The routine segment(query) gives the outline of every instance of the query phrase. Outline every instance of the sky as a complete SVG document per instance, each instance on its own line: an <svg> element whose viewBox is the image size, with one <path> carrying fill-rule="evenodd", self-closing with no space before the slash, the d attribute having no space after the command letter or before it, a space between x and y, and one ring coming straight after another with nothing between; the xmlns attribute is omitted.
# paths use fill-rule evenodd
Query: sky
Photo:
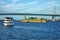
<svg viewBox="0 0 60 40"><path fill-rule="evenodd" d="M53 4L55 7L56 5L56 11L58 15L60 12L60 0L0 0L0 13L37 13L48 14L52 13Z"/></svg>
<svg viewBox="0 0 60 40"><path fill-rule="evenodd" d="M56 11L55 9L56 13L56 14L60 14L60 0L0 0L0 13L33 13L38 14L36 13L43 14L54 14L53 11L54 6L56 6ZM4 16L0 16L2 18ZM16 16L15 18L17 18Z"/></svg>

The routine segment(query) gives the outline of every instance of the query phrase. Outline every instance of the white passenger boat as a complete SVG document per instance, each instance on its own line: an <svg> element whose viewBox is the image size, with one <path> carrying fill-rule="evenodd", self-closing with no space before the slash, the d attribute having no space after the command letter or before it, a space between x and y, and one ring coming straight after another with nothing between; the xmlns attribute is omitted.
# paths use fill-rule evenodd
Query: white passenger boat
<svg viewBox="0 0 60 40"><path fill-rule="evenodd" d="M4 20L4 26L13 26L14 25L13 21L14 23L14 19L11 17L5 17Z"/></svg>

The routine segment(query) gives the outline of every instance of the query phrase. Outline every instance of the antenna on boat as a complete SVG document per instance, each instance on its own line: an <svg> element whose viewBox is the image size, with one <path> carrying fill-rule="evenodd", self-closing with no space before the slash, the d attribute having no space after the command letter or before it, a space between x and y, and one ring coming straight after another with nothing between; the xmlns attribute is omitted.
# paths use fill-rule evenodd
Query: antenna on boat
<svg viewBox="0 0 60 40"><path fill-rule="evenodd" d="M52 14L55 15L56 13L56 7L53 3L52 8ZM53 17L52 15L52 21L55 21L56 20L54 15Z"/></svg>

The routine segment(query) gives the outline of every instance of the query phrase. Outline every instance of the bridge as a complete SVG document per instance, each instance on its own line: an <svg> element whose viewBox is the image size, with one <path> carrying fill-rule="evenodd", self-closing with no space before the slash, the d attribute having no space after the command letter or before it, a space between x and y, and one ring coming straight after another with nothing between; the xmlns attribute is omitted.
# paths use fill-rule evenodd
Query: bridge
<svg viewBox="0 0 60 40"><path fill-rule="evenodd" d="M59 14L39 14L27 13L0 13L0 15L28 15L39 16L60 16Z"/></svg>
<svg viewBox="0 0 60 40"><path fill-rule="evenodd" d="M24 15L26 18L26 15L38 16L52 16L52 20L56 19L55 18L55 16L60 16L59 14L39 14L27 13L0 13L0 15Z"/></svg>

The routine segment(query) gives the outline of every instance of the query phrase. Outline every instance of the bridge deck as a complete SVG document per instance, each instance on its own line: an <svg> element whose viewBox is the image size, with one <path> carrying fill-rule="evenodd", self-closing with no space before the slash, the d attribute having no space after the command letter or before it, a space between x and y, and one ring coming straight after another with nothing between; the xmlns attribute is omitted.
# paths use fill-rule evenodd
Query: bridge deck
<svg viewBox="0 0 60 40"><path fill-rule="evenodd" d="M60 16L59 14L38 14L26 13L0 13L0 15L28 15L39 16Z"/></svg>

